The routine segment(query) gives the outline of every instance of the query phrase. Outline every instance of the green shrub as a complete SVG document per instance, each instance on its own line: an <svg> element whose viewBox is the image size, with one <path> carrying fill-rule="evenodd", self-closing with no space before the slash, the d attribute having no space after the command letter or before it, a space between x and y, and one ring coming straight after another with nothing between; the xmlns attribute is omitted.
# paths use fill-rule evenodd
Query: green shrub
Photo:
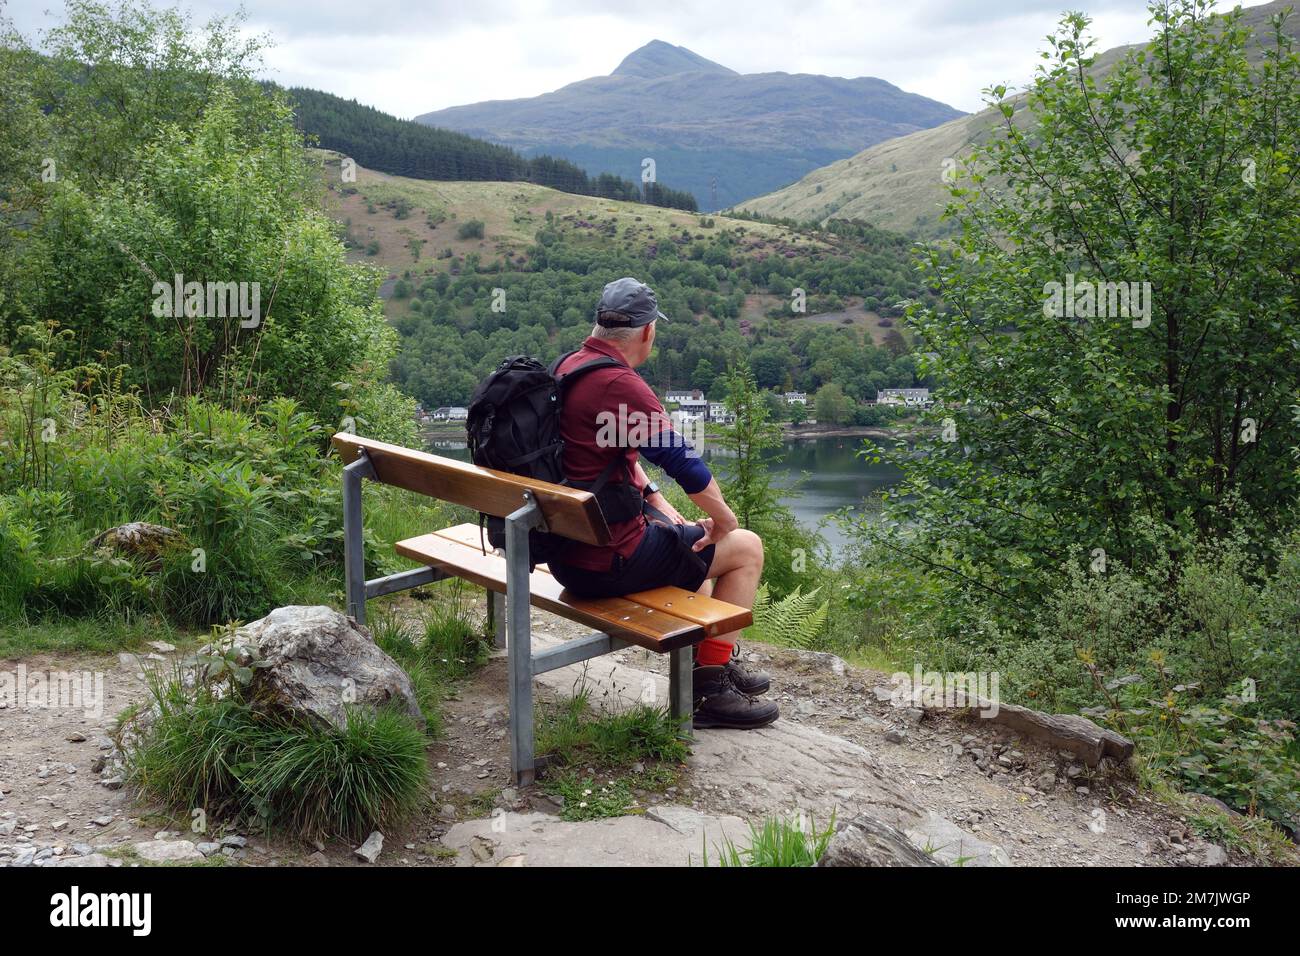
<svg viewBox="0 0 1300 956"><path fill-rule="evenodd" d="M244 697L237 680L222 691L205 682L188 689L181 675L154 682L152 700L157 712L140 739L127 747L128 770L142 792L187 815L199 807L216 819L309 837L334 836L356 839L375 827L392 824L408 816L425 796L427 771L424 736L403 713L357 709L350 711L344 729L322 729L254 708Z"/></svg>
<svg viewBox="0 0 1300 956"><path fill-rule="evenodd" d="M760 586L753 606L754 624L749 633L753 638L767 643L804 648L810 647L824 628L828 617L829 601L817 601L820 588L814 588L804 595L798 586L783 599L773 601L765 584Z"/></svg>
<svg viewBox="0 0 1300 956"><path fill-rule="evenodd" d="M1178 781L1185 790L1214 796L1244 813L1261 816L1294 830L1300 829L1300 751L1296 749L1295 723L1284 718L1266 719L1250 715L1252 705L1236 696L1197 702L1192 692L1142 683L1123 688L1124 707L1107 714L1107 721L1137 741L1144 760L1155 769Z"/></svg>

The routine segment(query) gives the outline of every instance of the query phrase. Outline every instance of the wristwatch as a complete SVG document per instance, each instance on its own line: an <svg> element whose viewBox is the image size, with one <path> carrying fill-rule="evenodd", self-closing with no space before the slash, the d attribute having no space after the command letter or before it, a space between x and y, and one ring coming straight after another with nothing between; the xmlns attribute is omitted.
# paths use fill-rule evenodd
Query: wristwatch
<svg viewBox="0 0 1300 956"><path fill-rule="evenodd" d="M644 489L644 496L647 497L659 493L660 489L658 485L653 480L648 482Z"/></svg>

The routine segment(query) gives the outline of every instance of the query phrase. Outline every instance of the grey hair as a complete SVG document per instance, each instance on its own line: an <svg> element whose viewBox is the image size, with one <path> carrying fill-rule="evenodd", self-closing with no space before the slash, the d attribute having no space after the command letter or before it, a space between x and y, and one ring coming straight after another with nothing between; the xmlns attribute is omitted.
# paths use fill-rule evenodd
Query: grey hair
<svg viewBox="0 0 1300 956"><path fill-rule="evenodd" d="M591 334L593 338L620 343L629 343L636 339L642 331L642 327L606 327L598 324L593 327Z"/></svg>

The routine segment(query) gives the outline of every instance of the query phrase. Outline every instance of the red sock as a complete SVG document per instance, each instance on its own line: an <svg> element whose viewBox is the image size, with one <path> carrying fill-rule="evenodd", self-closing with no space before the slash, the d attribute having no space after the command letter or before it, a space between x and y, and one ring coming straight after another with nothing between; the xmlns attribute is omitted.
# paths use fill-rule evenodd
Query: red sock
<svg viewBox="0 0 1300 956"><path fill-rule="evenodd" d="M703 666L716 666L725 665L731 658L734 645L732 641L727 641L716 638L707 638L698 645L697 662Z"/></svg>

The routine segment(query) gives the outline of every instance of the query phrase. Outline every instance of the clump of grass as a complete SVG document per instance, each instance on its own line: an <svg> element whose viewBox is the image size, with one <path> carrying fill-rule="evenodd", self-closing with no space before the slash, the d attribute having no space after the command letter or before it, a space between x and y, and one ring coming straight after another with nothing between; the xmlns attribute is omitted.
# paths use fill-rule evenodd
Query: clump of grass
<svg viewBox="0 0 1300 956"><path fill-rule="evenodd" d="M638 812L636 791L662 790L678 779L677 767L688 755L687 739L667 709L640 705L621 712L596 714L591 708L589 690L580 687L571 699L540 709L537 730L538 751L556 771L542 783L546 792L563 798L562 818L569 821L600 819ZM585 774L570 769L578 766L589 768Z"/></svg>
<svg viewBox="0 0 1300 956"><path fill-rule="evenodd" d="M485 639L463 612L454 594L452 599L433 607L421 622L403 618L390 611L378 611L371 615L368 626L377 646L401 666L411 680L418 704L426 720L426 731L432 737L440 736L442 729L440 711L442 701L450 684L465 677L486 660L489 650Z"/></svg>
<svg viewBox="0 0 1300 956"><path fill-rule="evenodd" d="M805 828L799 820L780 817L768 817L757 827L751 824L748 844L739 848L729 838L725 838L721 846L715 846L718 856L717 865L723 867L813 867L827 848L835 829L835 820L834 815L825 829L819 830L811 820ZM711 865L707 845L702 853L705 867Z"/></svg>
<svg viewBox="0 0 1300 956"><path fill-rule="evenodd" d="M615 817L626 815L634 809L636 801L631 780L627 777L610 778L602 785L594 777L585 777L572 773L567 773L547 782L547 792L565 798L560 815L565 821L576 822Z"/></svg>
<svg viewBox="0 0 1300 956"><path fill-rule="evenodd" d="M181 812L202 808L210 816L306 837L338 836L356 839L375 827L393 823L410 814L425 796L427 770L424 735L405 715L389 710L352 709L343 728L324 729L252 707L233 680L229 687L204 684L189 688L179 674L152 681L154 717L127 748L128 769L142 792Z"/></svg>
<svg viewBox="0 0 1300 956"><path fill-rule="evenodd" d="M590 707L590 691L581 687L573 697L555 707L541 708L537 729L538 753L546 756L550 765L596 764L605 767L628 767L637 762L682 762L689 753L687 741L679 725L666 708L641 705L616 713L595 714Z"/></svg>

